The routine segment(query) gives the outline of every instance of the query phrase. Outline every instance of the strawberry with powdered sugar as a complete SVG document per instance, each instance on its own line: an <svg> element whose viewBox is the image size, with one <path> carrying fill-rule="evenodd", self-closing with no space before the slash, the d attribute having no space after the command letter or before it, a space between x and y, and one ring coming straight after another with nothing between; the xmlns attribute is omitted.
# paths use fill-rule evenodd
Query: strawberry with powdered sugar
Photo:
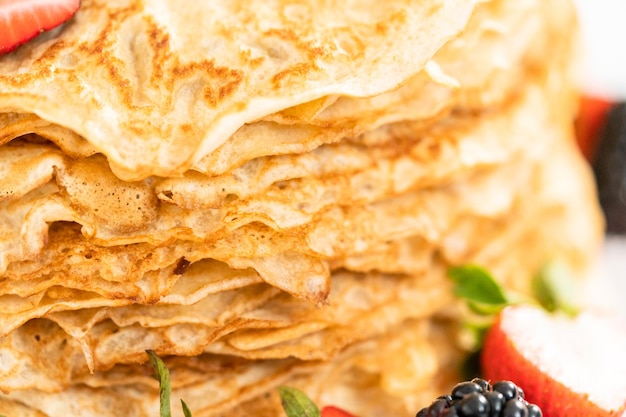
<svg viewBox="0 0 626 417"><path fill-rule="evenodd" d="M80 0L0 0L0 54L9 53L22 44L32 39L43 32L57 27L71 18L80 6Z"/></svg>

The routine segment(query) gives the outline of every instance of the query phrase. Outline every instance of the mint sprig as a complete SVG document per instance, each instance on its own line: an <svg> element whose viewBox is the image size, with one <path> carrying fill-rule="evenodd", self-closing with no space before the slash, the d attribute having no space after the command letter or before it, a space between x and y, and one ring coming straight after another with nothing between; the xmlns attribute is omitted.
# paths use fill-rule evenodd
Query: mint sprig
<svg viewBox="0 0 626 417"><path fill-rule="evenodd" d="M453 291L456 296L464 300L471 311L476 314L468 318L464 324L466 332L469 336L474 349L480 349L484 335L493 322L495 317L504 307L514 304L530 304L539 305L550 312L560 311L572 315L578 313L574 301L575 286L566 267L558 262L546 263L532 280L532 297L510 291L505 291L491 274L483 267L471 264L448 268L447 274L454 284Z"/></svg>
<svg viewBox="0 0 626 417"><path fill-rule="evenodd" d="M187 405L184 401L184 400L181 399L181 404L183 411L184 416L187 417L192 417L192 414Z"/></svg>
<svg viewBox="0 0 626 417"><path fill-rule="evenodd" d="M163 361L158 356L153 350L146 350L150 363L156 372L155 379L159 381L160 401L160 417L171 417L171 386L169 370ZM183 411L185 417L193 417L186 403L181 399Z"/></svg>
<svg viewBox="0 0 626 417"><path fill-rule="evenodd" d="M504 291L490 273L485 269L478 265L466 265L448 268L448 277L453 281L454 285L453 291L455 295L465 300L473 311L479 314L494 314L510 303L510 301Z"/></svg>
<svg viewBox="0 0 626 417"><path fill-rule="evenodd" d="M569 278L570 274L565 265L557 262L550 262L540 269L532 282L534 296L544 309L550 312L560 311L573 316L577 314L579 309L575 304L575 286Z"/></svg>
<svg viewBox="0 0 626 417"><path fill-rule="evenodd" d="M288 417L320 417L321 415L319 408L315 404L306 394L296 388L285 386L279 386L279 393L282 405Z"/></svg>
<svg viewBox="0 0 626 417"><path fill-rule="evenodd" d="M154 377L159 381L160 401L160 417L171 417L171 413L170 396L171 392L170 375L169 370L161 359L157 356L155 352L151 350L145 351L148 355L150 363L157 373Z"/></svg>

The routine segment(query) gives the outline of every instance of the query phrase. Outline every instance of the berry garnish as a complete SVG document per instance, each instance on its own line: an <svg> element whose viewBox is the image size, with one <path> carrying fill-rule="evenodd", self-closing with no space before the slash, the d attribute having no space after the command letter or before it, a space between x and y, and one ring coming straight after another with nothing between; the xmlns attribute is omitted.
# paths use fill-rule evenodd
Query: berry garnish
<svg viewBox="0 0 626 417"><path fill-rule="evenodd" d="M38 35L42 32L56 27L68 20L78 9L80 5L80 0L0 0L0 54L7 53Z"/></svg>
<svg viewBox="0 0 626 417"><path fill-rule="evenodd" d="M418 412L416 417L541 417L542 413L539 407L526 401L522 390L510 381L498 381L492 385L486 380L479 378L474 378L473 380L459 383L454 387L449 395L440 396L429 405Z"/></svg>
<svg viewBox="0 0 626 417"><path fill-rule="evenodd" d="M321 409L321 417L354 417L353 415L342 409L334 406L327 406Z"/></svg>
<svg viewBox="0 0 626 417"><path fill-rule="evenodd" d="M589 161L593 160L598 148L598 144L601 132L605 123L605 118L613 103L609 100L597 97L587 96L582 96L580 102L579 111L575 126L578 144L583 154Z"/></svg>
<svg viewBox="0 0 626 417"><path fill-rule="evenodd" d="M490 379L509 379L524 387L525 393L521 394L515 386L504 383L493 383L494 391L500 391L508 401L522 397L540 407L546 417L582 416L589 417L616 417L626 410L626 326L618 318L585 311L574 317L561 314L552 314L535 307L519 305L503 309L485 338L481 358L483 377ZM535 413L534 408L529 408L529 412Z"/></svg>
<svg viewBox="0 0 626 417"><path fill-rule="evenodd" d="M621 103L610 110L599 138L599 143L593 164L595 174L598 187L599 199L605 215L607 224L607 232L615 234L626 234L626 103Z"/></svg>

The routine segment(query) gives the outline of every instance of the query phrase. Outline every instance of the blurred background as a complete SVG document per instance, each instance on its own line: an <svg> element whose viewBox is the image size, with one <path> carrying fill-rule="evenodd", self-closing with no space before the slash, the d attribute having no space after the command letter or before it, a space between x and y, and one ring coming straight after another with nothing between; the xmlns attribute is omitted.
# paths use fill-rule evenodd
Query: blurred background
<svg viewBox="0 0 626 417"><path fill-rule="evenodd" d="M589 94L615 100L626 100L626 2L622 0L575 0L579 11L579 16L582 28L584 46L585 50L585 60L583 65L582 78L583 87Z"/></svg>
<svg viewBox="0 0 626 417"><path fill-rule="evenodd" d="M607 281L610 292L622 314L626 317L626 44L626 0L576 0L582 29L583 52L580 70L580 86L583 93L581 104L581 111L577 124L580 147L593 165L598 184L600 200L607 217L607 238L598 272Z"/></svg>

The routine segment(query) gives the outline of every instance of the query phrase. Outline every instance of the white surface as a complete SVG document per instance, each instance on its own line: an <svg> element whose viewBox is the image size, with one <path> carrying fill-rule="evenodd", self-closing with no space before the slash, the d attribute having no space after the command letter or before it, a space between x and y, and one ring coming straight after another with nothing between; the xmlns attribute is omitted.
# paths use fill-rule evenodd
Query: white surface
<svg viewBox="0 0 626 417"><path fill-rule="evenodd" d="M579 11L579 18L581 23L584 45L584 52L582 82L583 89L591 94L609 98L626 100L626 39L626 0L575 0Z"/></svg>
<svg viewBox="0 0 626 417"><path fill-rule="evenodd" d="M616 237L618 236L607 237L600 266L600 272L606 280L611 300L625 319L626 317L626 236Z"/></svg>

